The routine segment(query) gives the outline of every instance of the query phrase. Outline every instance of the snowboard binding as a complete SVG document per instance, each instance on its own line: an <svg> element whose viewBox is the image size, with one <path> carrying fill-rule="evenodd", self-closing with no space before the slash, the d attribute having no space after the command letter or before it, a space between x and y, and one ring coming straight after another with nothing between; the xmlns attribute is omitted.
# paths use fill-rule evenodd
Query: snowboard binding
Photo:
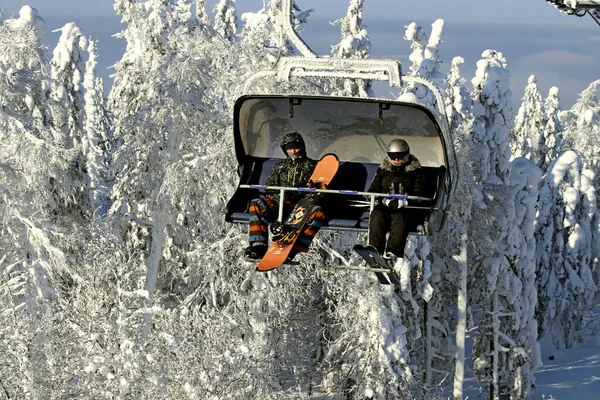
<svg viewBox="0 0 600 400"><path fill-rule="evenodd" d="M270 229L273 236L273 241L283 244L288 244L293 242L297 234L297 230L292 226L286 225L279 221L272 224Z"/></svg>

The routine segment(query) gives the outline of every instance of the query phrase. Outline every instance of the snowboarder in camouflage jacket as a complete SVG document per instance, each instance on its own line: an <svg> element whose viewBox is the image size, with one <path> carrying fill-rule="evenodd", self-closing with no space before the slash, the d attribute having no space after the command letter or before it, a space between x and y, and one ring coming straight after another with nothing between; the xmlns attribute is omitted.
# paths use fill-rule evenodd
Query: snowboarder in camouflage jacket
<svg viewBox="0 0 600 400"><path fill-rule="evenodd" d="M298 132L289 132L282 138L281 147L287 158L276 163L269 175L265 184L269 186L296 187L306 187L317 162L307 157L305 142ZM279 191L267 191L266 195L251 201L249 209L250 216L249 237L249 245L245 250L245 256L254 259L262 259L268 248L268 223L277 220L279 205ZM292 259L298 251L306 252L312 240L324 222L325 216L321 207L316 205L311 211L302 234L298 238L294 247L288 258ZM306 194L296 191L286 191L284 202L284 220L298 202Z"/></svg>

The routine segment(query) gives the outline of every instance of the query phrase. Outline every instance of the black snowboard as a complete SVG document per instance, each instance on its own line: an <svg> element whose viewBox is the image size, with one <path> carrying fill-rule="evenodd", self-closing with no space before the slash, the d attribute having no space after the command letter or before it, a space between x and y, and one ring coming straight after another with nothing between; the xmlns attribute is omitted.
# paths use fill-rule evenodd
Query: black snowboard
<svg viewBox="0 0 600 400"><path fill-rule="evenodd" d="M356 244L353 248L367 263L371 268L384 269L390 271L388 272L374 271L378 279L380 284L400 284L395 275L395 274L387 263L378 252L375 247L368 245Z"/></svg>

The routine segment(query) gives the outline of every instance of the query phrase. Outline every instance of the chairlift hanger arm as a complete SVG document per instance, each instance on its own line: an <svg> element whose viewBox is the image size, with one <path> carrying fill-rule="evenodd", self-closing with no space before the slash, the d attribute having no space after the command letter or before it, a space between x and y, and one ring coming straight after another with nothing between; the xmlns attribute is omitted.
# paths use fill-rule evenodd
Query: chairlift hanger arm
<svg viewBox="0 0 600 400"><path fill-rule="evenodd" d="M600 27L600 0L545 0L551 3L560 11L569 15L573 15L577 17L582 17L588 14Z"/></svg>
<svg viewBox="0 0 600 400"><path fill-rule="evenodd" d="M290 81L294 78L310 77L375 80L380 81L387 81L391 87L401 88L402 82L401 62L395 60L373 59L346 59L323 57L281 57L276 66L276 70L260 71L250 77L246 82L244 88L244 93L250 93L256 82L268 77L275 77L279 81Z"/></svg>

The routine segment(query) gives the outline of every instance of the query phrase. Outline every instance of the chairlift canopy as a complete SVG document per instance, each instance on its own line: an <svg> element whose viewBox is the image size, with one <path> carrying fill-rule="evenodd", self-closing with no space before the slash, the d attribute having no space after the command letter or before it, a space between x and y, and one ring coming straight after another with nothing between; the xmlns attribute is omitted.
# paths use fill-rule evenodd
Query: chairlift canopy
<svg viewBox="0 0 600 400"><path fill-rule="evenodd" d="M327 153L335 153L342 162L346 161L379 164L385 156L387 145L394 138L404 138L409 144L412 152L421 162L423 166L439 167L448 163L446 149L448 145L443 138L440 127L432 113L422 105L385 100L304 96L246 96L239 99L235 106L235 122L234 131L236 146L236 155L239 163L243 165L247 157L283 158L280 146L281 139L288 132L297 131L304 137L309 157L316 159Z"/></svg>

